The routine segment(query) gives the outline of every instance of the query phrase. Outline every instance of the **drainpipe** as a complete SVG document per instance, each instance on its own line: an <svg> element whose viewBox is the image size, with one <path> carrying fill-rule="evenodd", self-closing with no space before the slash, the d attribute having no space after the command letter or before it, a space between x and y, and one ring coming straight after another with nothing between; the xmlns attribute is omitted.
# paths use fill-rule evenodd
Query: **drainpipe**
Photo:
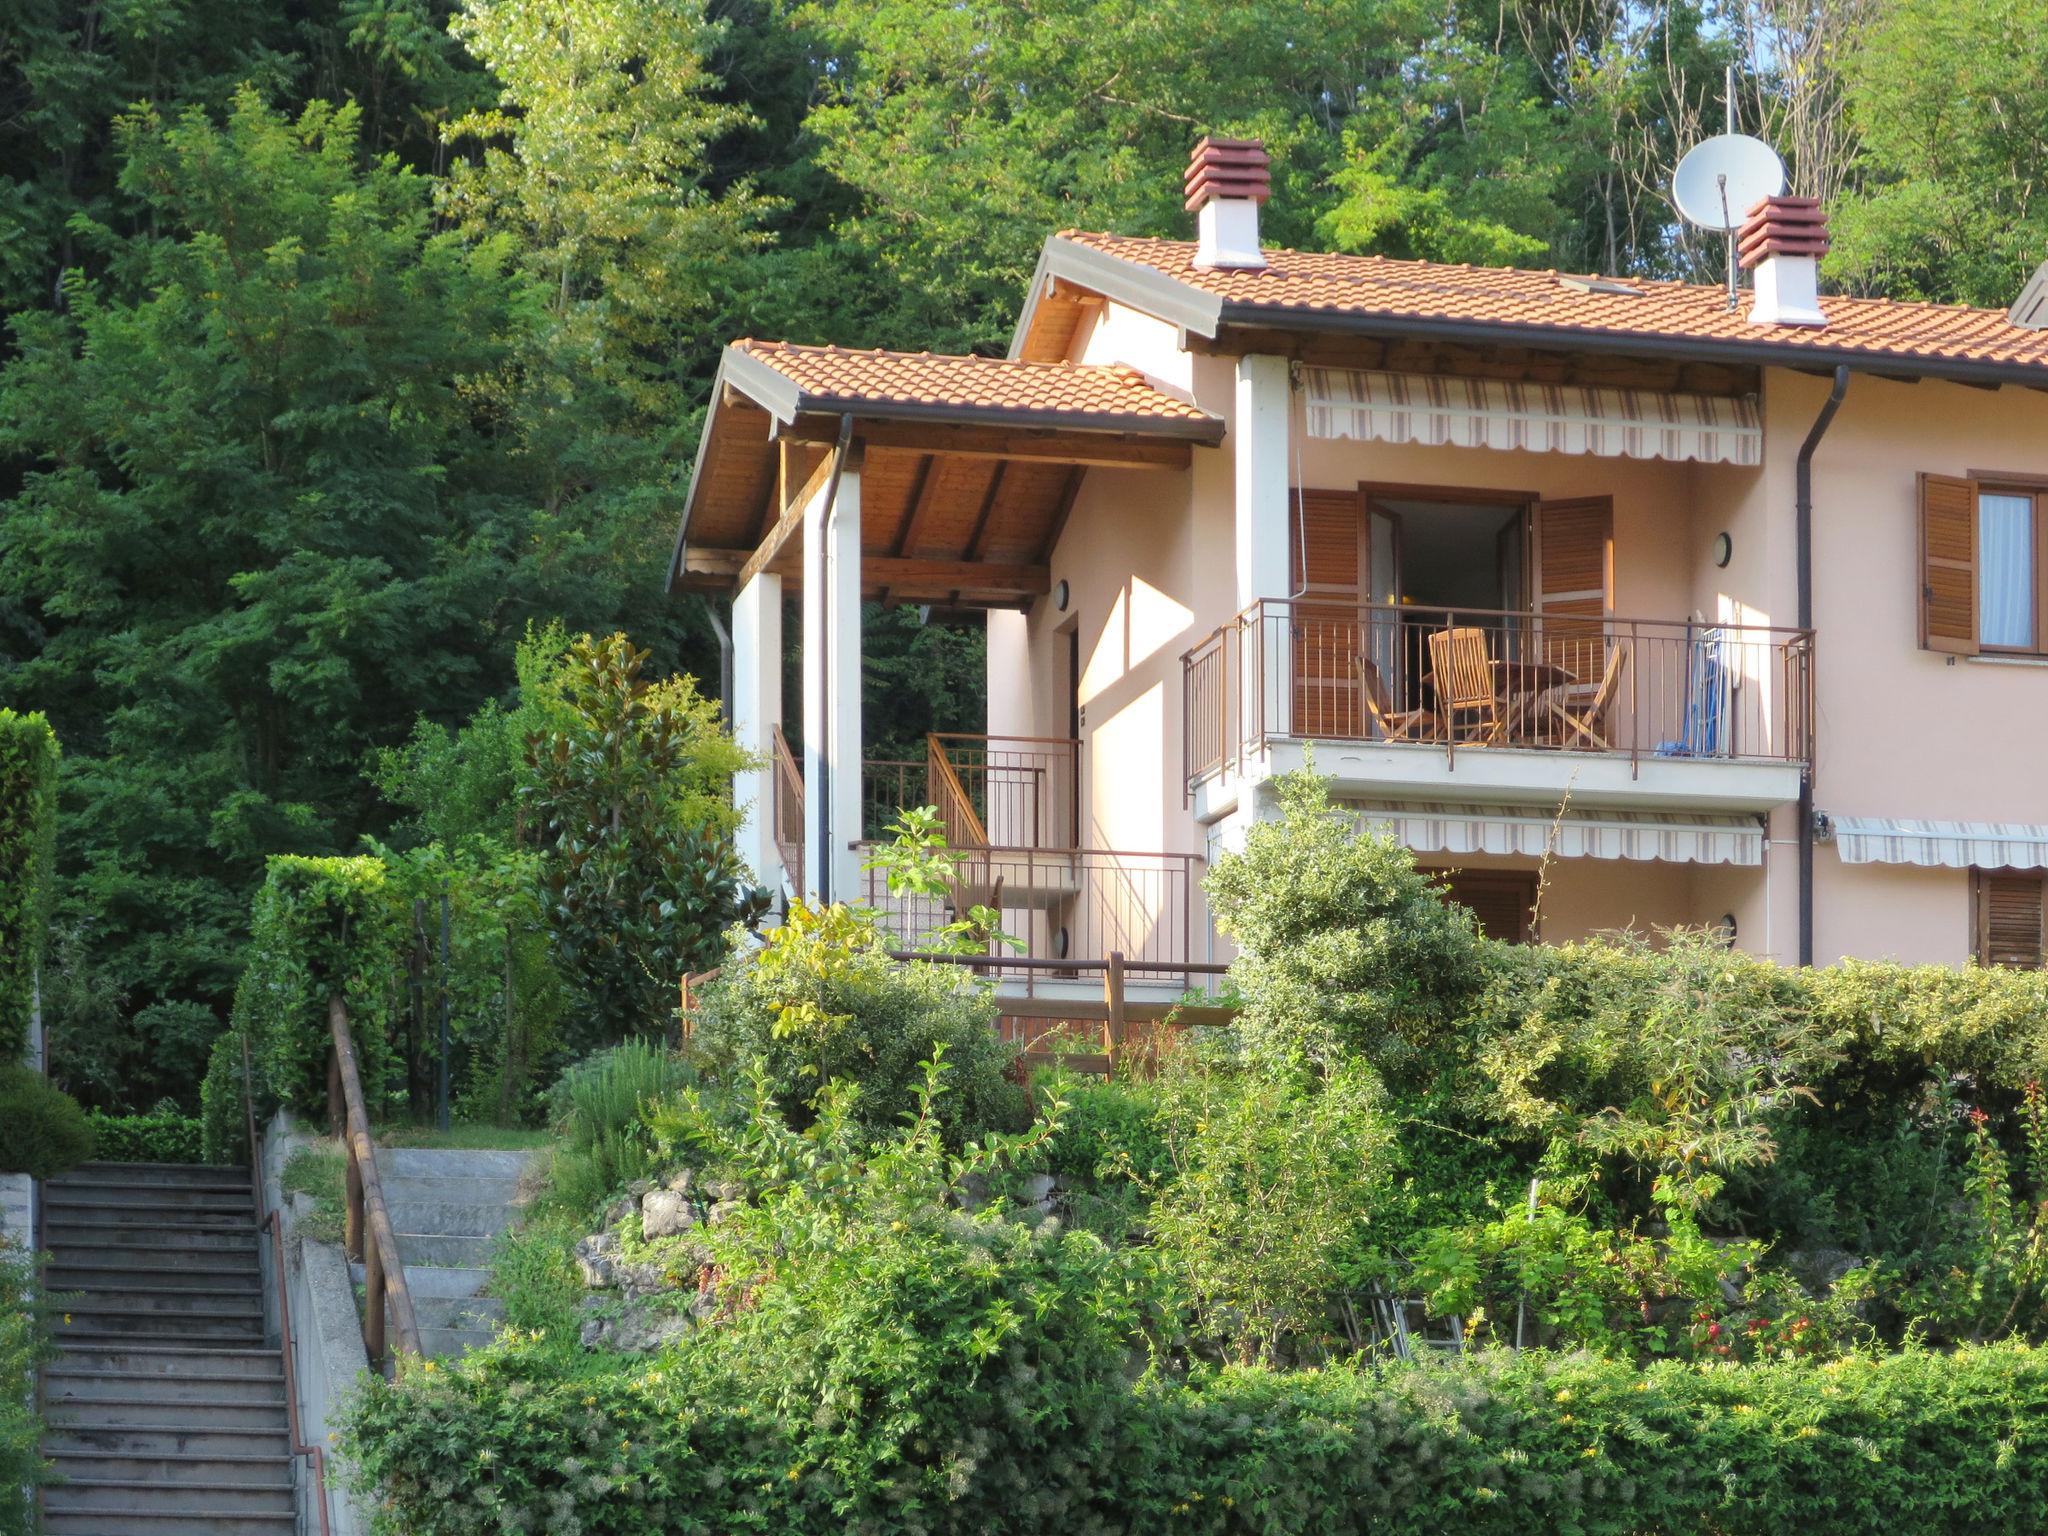
<svg viewBox="0 0 2048 1536"><path fill-rule="evenodd" d="M832 770L831 749L834 739L835 700L830 686L831 636L835 616L832 611L832 587L828 584L818 606L822 619L818 637L822 703L821 722L824 738L818 754L820 784L806 787L806 797L817 794L818 816L820 902L827 905L833 900L832 881L834 830L832 823ZM842 415L833 453L832 466L818 515L821 542L825 539L852 437L853 416ZM825 565L830 563L830 545L825 546Z"/></svg>
<svg viewBox="0 0 2048 1536"><path fill-rule="evenodd" d="M702 595L701 599L706 617L714 632L719 648L719 700L729 729L735 724L733 693L733 644L730 632L709 595Z"/></svg>
<svg viewBox="0 0 2048 1536"><path fill-rule="evenodd" d="M1812 529L1812 457L1837 413L1849 383L1848 365L1836 366L1830 393L1799 450L1796 462L1796 552L1797 624L1803 631L1813 628ZM1810 762L1802 776L1798 810L1799 890L1799 963L1803 968L1814 963L1814 829L1813 768Z"/></svg>

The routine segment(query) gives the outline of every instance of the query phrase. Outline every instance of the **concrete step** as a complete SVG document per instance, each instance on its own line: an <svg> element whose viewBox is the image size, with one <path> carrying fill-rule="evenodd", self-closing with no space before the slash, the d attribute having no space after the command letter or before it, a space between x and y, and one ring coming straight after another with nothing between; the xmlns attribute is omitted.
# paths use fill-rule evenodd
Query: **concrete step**
<svg viewBox="0 0 2048 1536"><path fill-rule="evenodd" d="M228 1317L261 1319L262 1298L256 1285L194 1287L97 1284L71 1290L64 1309L75 1315L107 1310L140 1313L156 1313L171 1317Z"/></svg>
<svg viewBox="0 0 2048 1536"><path fill-rule="evenodd" d="M435 1359L461 1355L471 1349L488 1345L495 1335L491 1328L431 1328L423 1325L420 1331L421 1345L424 1354Z"/></svg>
<svg viewBox="0 0 2048 1536"><path fill-rule="evenodd" d="M246 1206L254 1204L254 1189L246 1175L224 1182L141 1182L111 1178L63 1176L46 1181L45 1191L53 1200L114 1202L135 1209L152 1209L168 1205L236 1203Z"/></svg>
<svg viewBox="0 0 2048 1536"><path fill-rule="evenodd" d="M165 1236L186 1236L220 1232L253 1234L257 1228L253 1212L246 1204L241 1209L165 1209L142 1212L110 1204L49 1200L45 1205L46 1242L54 1243L60 1239L48 1236L52 1228L88 1236L96 1234L124 1234L127 1240L139 1248L147 1248Z"/></svg>
<svg viewBox="0 0 2048 1536"><path fill-rule="evenodd" d="M45 1456L86 1455L225 1455L285 1457L289 1454L289 1428L279 1426L282 1416L279 1405L264 1404L269 1423L219 1425L211 1408L203 1415L194 1415L190 1404L181 1405L186 1423L171 1423L131 1420L102 1404L89 1411L89 1423L74 1404L70 1411L79 1422L49 1422L43 1441Z"/></svg>
<svg viewBox="0 0 2048 1536"><path fill-rule="evenodd" d="M422 1148L379 1148L377 1154L378 1171L382 1178L492 1179L519 1180L536 1161L537 1153L514 1150L465 1150Z"/></svg>
<svg viewBox="0 0 2048 1536"><path fill-rule="evenodd" d="M519 1216L518 1209L492 1200L459 1201L406 1199L394 1197L387 1190L387 1209L403 1250L408 1235L495 1237L507 1229Z"/></svg>
<svg viewBox="0 0 2048 1536"><path fill-rule="evenodd" d="M410 1280L416 1268L483 1268L488 1266L496 1247L496 1238L413 1234L400 1233L399 1247Z"/></svg>
<svg viewBox="0 0 2048 1536"><path fill-rule="evenodd" d="M290 1457L284 1454L205 1452L136 1452L124 1450L46 1451L65 1481L75 1484L111 1480L148 1483L154 1488L231 1485L272 1487L290 1485Z"/></svg>
<svg viewBox="0 0 2048 1536"><path fill-rule="evenodd" d="M206 1379L240 1381L282 1381L282 1357L276 1348L177 1345L136 1342L121 1345L87 1347L67 1344L46 1371L49 1376L85 1377L97 1375L134 1376L173 1379Z"/></svg>
<svg viewBox="0 0 2048 1536"><path fill-rule="evenodd" d="M154 1181L177 1183L230 1183L238 1181L246 1189L249 1185L249 1171L242 1165L215 1165L151 1162L113 1162L99 1160L78 1165L51 1182L71 1180L105 1180L131 1184Z"/></svg>
<svg viewBox="0 0 2048 1536"><path fill-rule="evenodd" d="M294 1536L298 1524L294 1515L266 1512L254 1513L236 1510L184 1511L151 1510L146 1513L127 1508L85 1506L45 1513L42 1528L46 1536Z"/></svg>
<svg viewBox="0 0 2048 1536"><path fill-rule="evenodd" d="M45 1220L44 1245L60 1263L69 1258L118 1259L143 1264L167 1262L175 1255L198 1253L247 1255L247 1262L254 1262L258 1233L252 1220L211 1228L180 1227L156 1229L141 1235L132 1223L113 1221L80 1221L60 1219L53 1214Z"/></svg>
<svg viewBox="0 0 2048 1536"><path fill-rule="evenodd" d="M179 1254L172 1265L113 1257L81 1257L75 1250L50 1265L44 1272L45 1291L55 1294L82 1292L124 1291L195 1294L260 1294L262 1274L254 1261L243 1256ZM192 1262L195 1258L209 1260L203 1267Z"/></svg>
<svg viewBox="0 0 2048 1536"><path fill-rule="evenodd" d="M75 1298L53 1324L52 1334L61 1347L73 1339L118 1343L126 1340L189 1343L204 1341L236 1345L260 1345L264 1336L260 1308L241 1315L203 1315L103 1306Z"/></svg>
<svg viewBox="0 0 2048 1536"><path fill-rule="evenodd" d="M415 1295L415 1316L423 1332L432 1329L480 1329L489 1334L503 1321L505 1305L495 1297L444 1297Z"/></svg>
<svg viewBox="0 0 2048 1536"><path fill-rule="evenodd" d="M147 1477L108 1477L76 1478L43 1490L45 1514L82 1510L114 1512L124 1509L156 1515L166 1512L194 1513L294 1514L295 1500L290 1481L217 1481L195 1484L154 1481Z"/></svg>
<svg viewBox="0 0 2048 1536"><path fill-rule="evenodd" d="M464 1298L481 1295L491 1279L491 1272L484 1268L429 1265L416 1262L409 1247L400 1239L405 1256L408 1285L416 1300L432 1297ZM350 1267L352 1280L359 1286L366 1283L365 1265L352 1263Z"/></svg>
<svg viewBox="0 0 2048 1536"><path fill-rule="evenodd" d="M286 1423L282 1381L265 1397L260 1383L245 1389L237 1396L234 1382L201 1383L206 1390L196 1397L162 1396L157 1379L122 1378L119 1390L95 1391L87 1395L47 1396L44 1405L44 1420L52 1435L103 1427L116 1422L133 1427L135 1434L157 1429L175 1433L199 1433L189 1427L202 1418L210 1435L275 1434L279 1425Z"/></svg>

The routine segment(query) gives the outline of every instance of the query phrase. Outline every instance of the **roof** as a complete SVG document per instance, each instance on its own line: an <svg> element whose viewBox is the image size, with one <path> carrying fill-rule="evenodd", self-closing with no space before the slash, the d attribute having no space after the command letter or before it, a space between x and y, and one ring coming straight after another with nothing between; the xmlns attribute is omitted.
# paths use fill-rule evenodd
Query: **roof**
<svg viewBox="0 0 2048 1536"><path fill-rule="evenodd" d="M1746 302L1731 313L1720 286L1641 280L1574 279L1543 271L1269 249L1264 270L1196 269L1193 242L1065 231L1049 239L1014 350L1034 356L1045 342L1031 335L1048 276L1088 288L1211 338L1227 326L1421 335L1651 354L1676 354L1717 361L1796 366L1834 365L1990 382L2048 383L2048 333L2014 326L2004 310L1824 295L1825 328L1751 325Z"/></svg>
<svg viewBox="0 0 2048 1536"><path fill-rule="evenodd" d="M1163 433L1209 443L1221 441L1222 421L1153 385L1132 367L811 346L748 339L732 343L727 352L727 379L786 422L801 412L856 413L869 419L930 420L1104 431Z"/></svg>

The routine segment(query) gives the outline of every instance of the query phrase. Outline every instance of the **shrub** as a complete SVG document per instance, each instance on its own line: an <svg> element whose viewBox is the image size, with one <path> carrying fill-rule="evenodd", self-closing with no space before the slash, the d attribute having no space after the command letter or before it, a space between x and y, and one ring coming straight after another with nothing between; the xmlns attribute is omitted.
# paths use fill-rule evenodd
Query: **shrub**
<svg viewBox="0 0 2048 1536"><path fill-rule="evenodd" d="M146 1114L113 1115L95 1111L87 1116L94 1136L96 1159L110 1162L149 1162L195 1164L203 1162L202 1122L198 1117L185 1115L166 1102Z"/></svg>
<svg viewBox="0 0 2048 1536"><path fill-rule="evenodd" d="M27 1048L37 970L44 950L53 870L59 748L44 716L0 708L0 870L7 874L0 882L0 1061L20 1060Z"/></svg>
<svg viewBox="0 0 2048 1536"><path fill-rule="evenodd" d="M47 1082L39 1073L17 1064L0 1065L0 1173L24 1173L42 1180L90 1160L94 1151L93 1129L83 1109L71 1097Z"/></svg>
<svg viewBox="0 0 2048 1536"><path fill-rule="evenodd" d="M243 1163L248 1155L248 1142L242 1036L232 1029L219 1036L210 1050L207 1071L201 1085L201 1161L209 1165L225 1166Z"/></svg>
<svg viewBox="0 0 2048 1536"><path fill-rule="evenodd" d="M44 1304L33 1257L0 1235L0 1536L23 1536L37 1528L30 1503L34 1487L49 1480L50 1468L39 1453L43 1427L36 1411L35 1372L54 1358Z"/></svg>
<svg viewBox="0 0 2048 1536"><path fill-rule="evenodd" d="M298 1231L315 1242L338 1243L344 1241L347 1215L347 1152L339 1142L329 1141L297 1146L288 1157L280 1174L280 1188L287 1195L305 1195L311 1207L300 1219Z"/></svg>
<svg viewBox="0 0 2048 1536"><path fill-rule="evenodd" d="M1405 849L1385 835L1360 833L1354 816L1334 806L1322 780L1306 770L1280 780L1281 818L1252 827L1242 851L1220 857L1204 882L1218 926L1240 948L1230 974L1244 1001L1238 1024L1251 1049L1279 1061L1308 1061L1327 1071L1360 1054L1396 1085L1430 1074L1480 981L1480 939L1469 911L1445 902Z"/></svg>
<svg viewBox="0 0 2048 1536"><path fill-rule="evenodd" d="M650 1172L653 1148L644 1113L658 1101L695 1081L695 1074L687 1063L658 1044L643 1040L630 1040L618 1046L596 1053L566 1070L550 1092L550 1106L563 1142L555 1159L554 1180L556 1198L573 1210L592 1211L630 1182Z"/></svg>
<svg viewBox="0 0 2048 1536"><path fill-rule="evenodd" d="M1370 1222L1388 1197L1392 1129L1381 1112L1378 1080L1356 1066L1319 1080L1272 1068L1217 1066L1183 1050L1167 1075L1161 1124L1175 1176L1161 1188L1148 1216L1160 1263L1191 1301L1201 1334L1219 1341L1235 1359L1272 1358L1283 1337L1313 1348L1333 1335L1332 1307L1380 1263L1370 1244Z"/></svg>
<svg viewBox="0 0 2048 1536"><path fill-rule="evenodd" d="M996 1006L986 987L967 981L956 967L891 961L885 934L872 914L840 904L818 910L798 901L758 952L736 947L718 980L707 987L694 1041L699 1056L714 1069L741 1078L757 1063L765 1073L784 1114L794 1126L809 1123L814 1098L832 1081L847 1082L859 1089L852 1116L872 1139L897 1132L916 1106L925 1063L943 1054L946 1089L941 1115L948 1143L956 1147L996 1130L1016 1129L1029 1119L1025 1094L1008 1076L1017 1051L995 1035Z"/></svg>

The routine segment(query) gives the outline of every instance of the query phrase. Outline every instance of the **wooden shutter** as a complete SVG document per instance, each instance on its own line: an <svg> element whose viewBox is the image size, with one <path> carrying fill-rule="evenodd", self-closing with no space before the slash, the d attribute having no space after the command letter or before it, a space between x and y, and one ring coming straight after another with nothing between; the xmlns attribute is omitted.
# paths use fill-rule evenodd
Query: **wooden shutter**
<svg viewBox="0 0 2048 1536"><path fill-rule="evenodd" d="M2036 871L2023 873L1974 871L1972 888L1975 956L1980 963L2031 969L2040 968L2048 951L2048 930L2044 930L2044 877Z"/></svg>
<svg viewBox="0 0 2048 1536"><path fill-rule="evenodd" d="M1292 607L1294 735L1357 738L1366 734L1355 664L1359 643L1363 574L1361 568L1363 503L1357 492L1304 490L1292 536L1295 589L1303 594Z"/></svg>
<svg viewBox="0 0 2048 1536"><path fill-rule="evenodd" d="M1606 665L1605 620L1613 611L1613 511L1610 497L1541 503L1537 508L1533 607L1541 615L1539 660L1572 672L1582 684L1598 684Z"/></svg>
<svg viewBox="0 0 2048 1536"><path fill-rule="evenodd" d="M1537 876L1531 872L1496 870L1460 870L1437 873L1442 899L1465 907L1473 913L1484 936L1513 943L1534 942L1533 910L1537 891Z"/></svg>
<svg viewBox="0 0 2048 1536"><path fill-rule="evenodd" d="M1967 478L1922 473L1918 478L1920 546L1920 642L1923 649L1950 654L1975 654L1978 649L1977 608L1978 562L1978 486Z"/></svg>

